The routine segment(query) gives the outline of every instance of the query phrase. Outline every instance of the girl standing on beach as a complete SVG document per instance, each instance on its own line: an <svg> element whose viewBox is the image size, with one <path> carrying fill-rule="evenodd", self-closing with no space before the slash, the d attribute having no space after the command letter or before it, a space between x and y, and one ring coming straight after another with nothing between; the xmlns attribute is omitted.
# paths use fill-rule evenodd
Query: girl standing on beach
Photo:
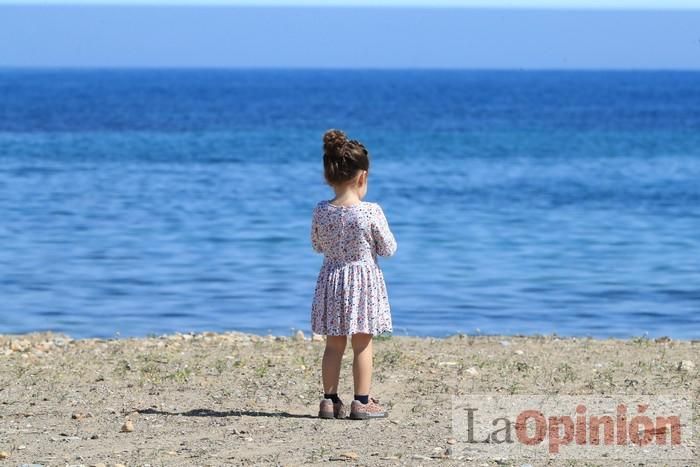
<svg viewBox="0 0 700 467"><path fill-rule="evenodd" d="M324 135L324 175L327 182L335 191L335 198L318 202L313 212L311 230L311 240L314 250L325 255L318 277L311 312L312 332L327 336L322 365L324 396L319 408L319 416L323 418L342 418L346 416L346 407L337 394L342 359L349 335L354 354L353 366L354 398L350 407L350 419L386 418L387 413L376 398L369 398L372 369L372 336L393 330L386 286L376 255L391 256L396 252L397 244L379 204L362 201L367 191L367 181L369 166L369 155L363 144L356 140L349 140L341 130L328 130Z"/></svg>

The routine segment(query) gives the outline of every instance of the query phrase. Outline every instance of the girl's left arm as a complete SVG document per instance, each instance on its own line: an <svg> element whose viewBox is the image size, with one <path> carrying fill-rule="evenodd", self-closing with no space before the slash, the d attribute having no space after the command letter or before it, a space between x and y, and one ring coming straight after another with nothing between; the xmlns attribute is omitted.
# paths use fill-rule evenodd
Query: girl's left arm
<svg viewBox="0 0 700 467"><path fill-rule="evenodd" d="M372 225L372 232L374 239L376 252L381 256L391 256L397 251L397 243L382 209L378 204L375 204L375 213Z"/></svg>
<svg viewBox="0 0 700 467"><path fill-rule="evenodd" d="M311 231L311 241L313 249L318 253L322 253L323 251L318 230L318 226L316 210L315 209L312 216Z"/></svg>

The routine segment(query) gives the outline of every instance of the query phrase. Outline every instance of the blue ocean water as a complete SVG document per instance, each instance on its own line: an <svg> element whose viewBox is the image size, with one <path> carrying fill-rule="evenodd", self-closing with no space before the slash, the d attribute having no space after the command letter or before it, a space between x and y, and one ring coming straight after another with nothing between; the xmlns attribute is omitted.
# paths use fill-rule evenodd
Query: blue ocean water
<svg viewBox="0 0 700 467"><path fill-rule="evenodd" d="M637 72L225 70L4 70L0 71L0 334L52 329L76 336L132 336L179 331L226 330L287 334L293 329L309 330L310 303L322 258L311 250L309 232L311 210L319 200L333 197L322 178L321 135L330 127L342 128L368 146L372 159L367 200L381 203L399 244L396 256L381 262L387 282L396 334L441 336L461 332L612 336L667 335L677 338L700 338L700 72Z"/></svg>

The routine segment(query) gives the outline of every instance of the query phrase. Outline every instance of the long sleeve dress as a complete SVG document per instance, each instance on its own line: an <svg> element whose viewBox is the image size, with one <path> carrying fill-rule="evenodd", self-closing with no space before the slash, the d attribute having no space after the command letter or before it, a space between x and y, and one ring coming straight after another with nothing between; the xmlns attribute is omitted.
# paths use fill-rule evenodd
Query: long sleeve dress
<svg viewBox="0 0 700 467"><path fill-rule="evenodd" d="M314 251L325 254L317 280L311 314L312 328L313 333L333 336L363 333L376 335L386 332L392 332L392 322L387 290L383 275L377 261L377 256L391 256L396 252L397 244L381 207L377 203L363 202L348 207L336 206L327 201L317 203L312 215L311 240Z"/></svg>

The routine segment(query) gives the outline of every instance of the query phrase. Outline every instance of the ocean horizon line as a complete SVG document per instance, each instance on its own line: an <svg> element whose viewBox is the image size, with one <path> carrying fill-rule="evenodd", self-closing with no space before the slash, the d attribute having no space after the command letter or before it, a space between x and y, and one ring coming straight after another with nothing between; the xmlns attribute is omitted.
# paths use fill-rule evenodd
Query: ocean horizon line
<svg viewBox="0 0 700 467"><path fill-rule="evenodd" d="M218 66L214 65L200 66L171 65L157 66L110 65L106 66L58 65L42 65L20 66L0 64L0 72L7 71L144 71L297 71L302 72L307 71L384 72L398 72L402 71L419 72L455 72L522 73L700 73L700 67L696 68L598 68L594 67L586 68L569 68L541 67L515 68L505 67L501 68L463 67L328 67L306 66Z"/></svg>

